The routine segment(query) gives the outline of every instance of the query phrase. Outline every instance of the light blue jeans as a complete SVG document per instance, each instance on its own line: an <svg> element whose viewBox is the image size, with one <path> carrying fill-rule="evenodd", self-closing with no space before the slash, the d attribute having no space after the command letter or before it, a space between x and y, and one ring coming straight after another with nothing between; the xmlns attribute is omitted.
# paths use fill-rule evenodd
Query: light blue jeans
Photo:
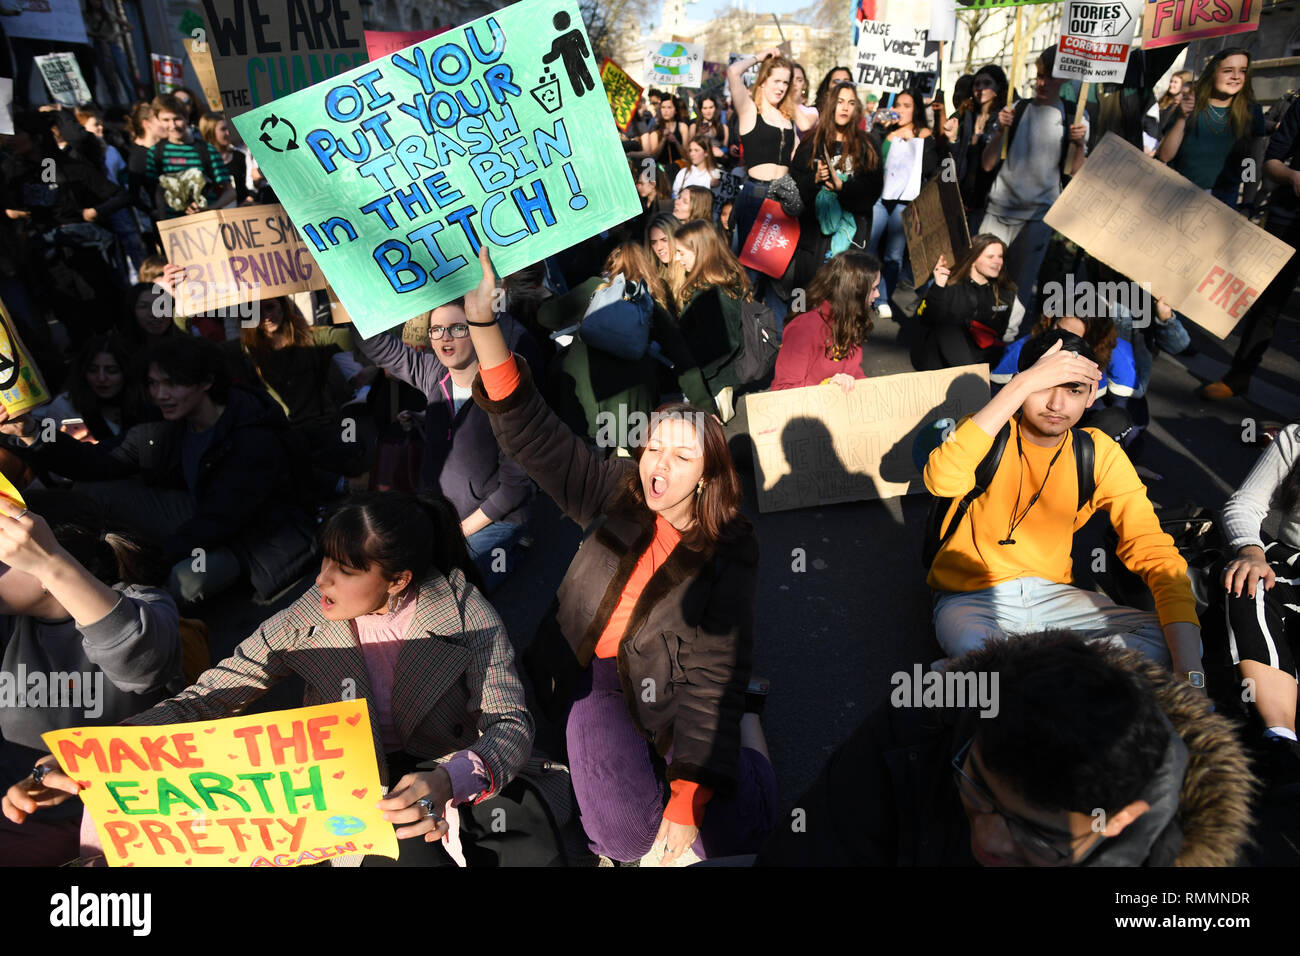
<svg viewBox="0 0 1300 956"><path fill-rule="evenodd" d="M1005 582L983 590L967 592L934 592L934 621L937 639L947 656L953 659L984 645L987 641L1051 630L1071 630L1086 638L1115 640L1161 664L1170 667L1171 660L1158 617L1151 613L1117 605L1106 595L1039 578L1027 577Z"/></svg>

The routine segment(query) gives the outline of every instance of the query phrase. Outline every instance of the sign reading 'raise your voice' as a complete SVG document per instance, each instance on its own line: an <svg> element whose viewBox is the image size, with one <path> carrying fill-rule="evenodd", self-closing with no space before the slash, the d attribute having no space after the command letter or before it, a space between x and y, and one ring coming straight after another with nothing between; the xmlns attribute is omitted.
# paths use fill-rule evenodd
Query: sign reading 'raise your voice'
<svg viewBox="0 0 1300 956"><path fill-rule="evenodd" d="M527 0L245 114L234 121L360 332L370 335L461 296L479 282L478 249L486 241L498 272L506 275L636 215L641 208L576 4L571 0Z"/></svg>

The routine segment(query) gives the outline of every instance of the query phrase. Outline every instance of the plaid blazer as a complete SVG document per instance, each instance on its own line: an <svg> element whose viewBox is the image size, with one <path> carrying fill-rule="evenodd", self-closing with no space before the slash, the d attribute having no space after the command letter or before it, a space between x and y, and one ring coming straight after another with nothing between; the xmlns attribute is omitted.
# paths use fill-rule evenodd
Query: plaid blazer
<svg viewBox="0 0 1300 956"><path fill-rule="evenodd" d="M420 583L415 614L399 654L393 680L392 717L404 752L437 762L470 747L484 760L492 782L480 799L492 797L516 775L530 754L534 731L506 628L493 606L455 568L448 578L435 571ZM267 620L223 661L202 673L196 682L178 695L130 718L131 724L158 725L208 720L238 714L282 678L296 672L305 682L304 706L366 698L382 783L388 786L386 761L364 659L350 621L329 621L321 615L319 589L314 586L290 606Z"/></svg>

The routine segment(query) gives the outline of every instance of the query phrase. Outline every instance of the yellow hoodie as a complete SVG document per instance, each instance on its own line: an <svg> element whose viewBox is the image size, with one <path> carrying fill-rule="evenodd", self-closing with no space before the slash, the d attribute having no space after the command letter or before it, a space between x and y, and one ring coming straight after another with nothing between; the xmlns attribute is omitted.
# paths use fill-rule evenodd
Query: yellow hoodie
<svg viewBox="0 0 1300 956"><path fill-rule="evenodd" d="M1152 591L1162 626L1179 621L1199 625L1186 565L1168 534L1162 531L1144 486L1124 451L1114 440L1095 429L1087 429L1095 442L1095 493L1082 509L1077 511L1078 483L1070 432L1061 439L1065 447L1047 479L1048 466L1060 445L1045 448L1023 440L1023 456L1017 456L1016 437L1019 421L1012 420L1012 431L995 475L986 493L972 503L966 516L934 560L926 583L935 590L968 592L1024 577L1038 577L1065 584L1072 583L1072 536L1099 509L1107 511L1119 537L1118 556ZM955 499L945 521L945 528L959 499L973 487L976 467L992 445L994 439L969 418L930 454L924 473L925 486L936 496ZM1019 516L1042 485L1041 497L1012 535L1015 545L998 545L1007 535L1019 490Z"/></svg>

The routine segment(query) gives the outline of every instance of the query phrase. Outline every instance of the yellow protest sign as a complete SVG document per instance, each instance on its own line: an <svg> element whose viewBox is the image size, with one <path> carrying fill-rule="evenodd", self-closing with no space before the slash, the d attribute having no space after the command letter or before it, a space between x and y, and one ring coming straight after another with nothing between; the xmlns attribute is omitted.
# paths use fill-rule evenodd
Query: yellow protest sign
<svg viewBox="0 0 1300 956"><path fill-rule="evenodd" d="M269 713L166 726L85 727L45 733L43 739L66 773L83 785L81 797L97 827L109 866L282 867L309 864L351 853L398 857L395 832L376 805L382 796L366 700L355 700Z"/></svg>
<svg viewBox="0 0 1300 956"><path fill-rule="evenodd" d="M626 132L636 115L640 102L643 87L635 82L620 66L609 58L604 58L600 70L600 75L616 124L620 131Z"/></svg>
<svg viewBox="0 0 1300 956"><path fill-rule="evenodd" d="M0 301L0 401L10 418L15 418L51 400L51 396L42 379L39 371L18 334L15 324L4 306Z"/></svg>

